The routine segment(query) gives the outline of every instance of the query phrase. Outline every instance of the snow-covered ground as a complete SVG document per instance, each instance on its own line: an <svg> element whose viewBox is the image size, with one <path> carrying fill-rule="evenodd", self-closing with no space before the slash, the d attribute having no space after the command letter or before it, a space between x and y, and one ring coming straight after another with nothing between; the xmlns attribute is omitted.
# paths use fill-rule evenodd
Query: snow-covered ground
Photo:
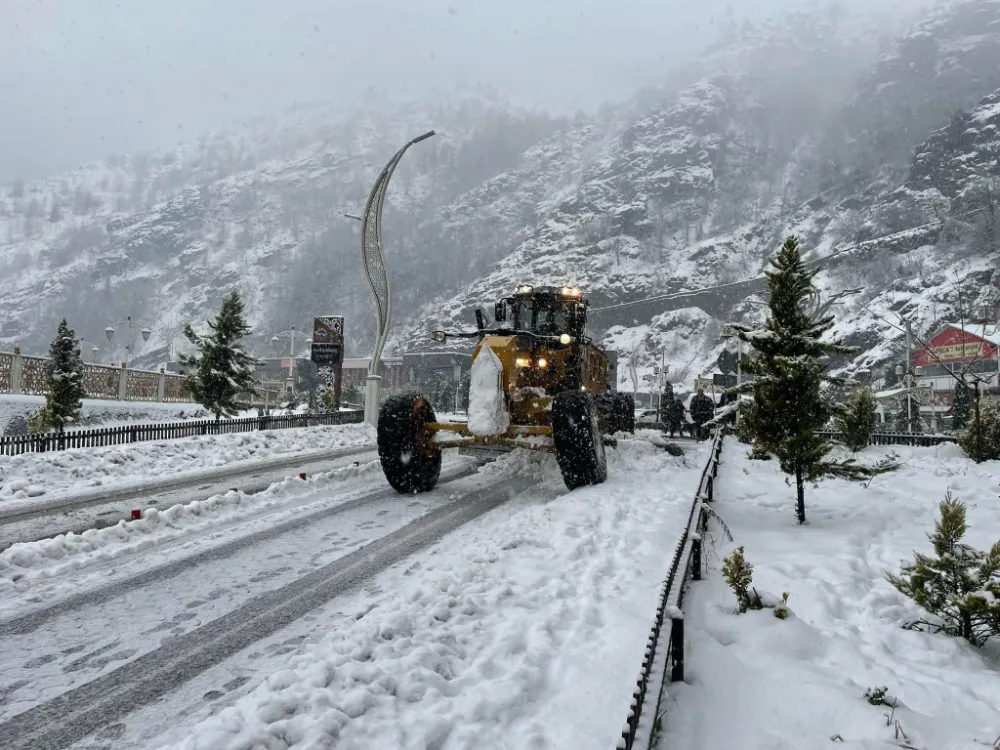
<svg viewBox="0 0 1000 750"><path fill-rule="evenodd" d="M130 424L173 422L196 418L205 418L209 416L199 405L191 403L146 402L134 401L119 401L99 399L83 399L82 419L79 428L109 427ZM26 416L45 404L45 396L0 394L0 436L4 431L15 416ZM246 413L246 416L256 416L256 410Z"/></svg>
<svg viewBox="0 0 1000 750"><path fill-rule="evenodd" d="M916 748L920 750L980 750L993 747L1000 734L1000 643L981 651L958 639L903 629L903 624L927 616L884 579L913 560L913 550L933 555L928 538L947 490L967 504L969 529L965 542L985 550L1000 538L999 464L973 464L953 445L925 448L896 447L905 465L895 473L875 478L869 487L832 479L806 491L807 525L799 527L793 516L794 487L788 487L774 462L752 462L745 457L747 447L731 440L724 449L714 507L736 539L722 546L718 524L713 525L714 546L705 582L692 583L686 607L686 683L670 686L662 748L693 750L810 750L814 748ZM720 559L740 544L753 567L754 586L775 596L787 591L793 616L782 622L768 610L735 615L735 598L720 576ZM863 697L867 688L885 687L899 705L894 709L872 705ZM862 457L872 462L892 448L868 448Z"/></svg>
<svg viewBox="0 0 1000 750"><path fill-rule="evenodd" d="M278 456L338 449L375 442L374 430L363 423L260 431L144 442L99 448L86 448L11 456L0 455L0 507L7 509L20 505L37 504L43 496L103 488L109 488L178 476L183 474Z"/></svg>
<svg viewBox="0 0 1000 750"><path fill-rule="evenodd" d="M382 476L379 462L370 460L302 479L292 476L273 483L263 492L248 494L234 490L187 503L178 503L162 511L154 508L146 509L141 519L120 522L113 526L76 533L60 534L49 539L15 544L0 553L0 615L34 604L49 601L62 593L75 592L85 587L78 578L70 578L70 572L81 571L84 579L97 567L117 566L116 561L155 549L157 553L174 542L189 543L204 533L218 542L227 526L246 526L259 516L268 515L271 524L276 520L275 510L301 512L310 505L296 501L301 495L313 500L316 496L348 494L360 487L367 487L373 477ZM105 570L98 578L106 582L108 574Z"/></svg>
<svg viewBox="0 0 1000 750"><path fill-rule="evenodd" d="M498 481L536 479L540 483L363 584L209 669L163 699L122 718L112 743L115 748L226 748L537 747L605 748L612 746L625 712L659 589L707 456L707 444L689 447L686 457L676 459L646 442L623 440L610 452L608 482L567 494L553 456L516 451L457 484L489 486ZM222 615L236 593L284 583L359 545L353 534L379 537L387 509L404 519L453 498L460 487L451 485L408 502L398 497L301 530L292 544L285 537L253 552L253 561L235 559L191 575L206 582L183 594L187 579L169 584L173 598L152 584L139 601L155 599L166 609L155 613L163 632L126 645L126 634L108 635L119 661L99 660L102 675L139 651L169 642L176 630L203 625ZM50 625L15 643L20 653L36 647L59 658L33 659L59 688L38 691L43 701L92 674L63 676L61 655L80 639L81 611L61 626ZM30 678L18 656L1 678ZM17 688L18 711L29 707L32 690ZM76 747L103 747L106 740L97 736ZM344 546L318 542L331 536L347 539ZM233 592L206 596L202 587ZM92 615L109 618L107 605Z"/></svg>

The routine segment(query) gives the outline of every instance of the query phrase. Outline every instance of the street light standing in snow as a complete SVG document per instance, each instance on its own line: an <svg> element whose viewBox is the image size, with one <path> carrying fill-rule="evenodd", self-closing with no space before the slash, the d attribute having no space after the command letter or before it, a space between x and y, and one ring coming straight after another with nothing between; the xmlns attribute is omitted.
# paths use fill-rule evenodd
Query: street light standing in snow
<svg viewBox="0 0 1000 750"><path fill-rule="evenodd" d="M118 325L127 325L128 337L124 348L126 353L124 365L128 367L132 350L132 342L134 339L133 329L141 325L140 334L144 343L149 341L151 333L150 329L141 321L135 319L128 315L126 319L117 321L109 326L105 329L105 334L109 343L113 341Z"/></svg>
<svg viewBox="0 0 1000 750"><path fill-rule="evenodd" d="M380 402L381 378L378 373L381 355L387 339L391 317L391 287L381 241L381 220L383 207L391 177L403 155L411 146L435 135L435 131L430 131L411 140L396 152L380 173L368 198L362 219L362 257L367 281L375 299L377 315L377 333L375 346L369 364L365 393L365 422L373 426L377 424Z"/></svg>
<svg viewBox="0 0 1000 750"><path fill-rule="evenodd" d="M305 342L307 346L312 344L312 340L303 332L297 330L294 325L289 330L278 333L271 338L271 344L277 347L281 338L288 337L290 344L288 359L288 373L287 377L286 390L295 391L294 384L294 363L293 359L295 350L295 336L300 335L306 338Z"/></svg>

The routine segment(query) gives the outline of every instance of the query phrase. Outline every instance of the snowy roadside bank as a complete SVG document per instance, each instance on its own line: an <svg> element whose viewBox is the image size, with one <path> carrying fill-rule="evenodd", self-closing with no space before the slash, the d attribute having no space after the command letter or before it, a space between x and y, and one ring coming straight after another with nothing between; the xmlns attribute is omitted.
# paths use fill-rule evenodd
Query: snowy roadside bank
<svg viewBox="0 0 1000 750"><path fill-rule="evenodd" d="M41 497L55 493L79 492L101 488L117 488L128 484L167 478L181 473L209 469L273 457L375 444L374 430L363 424L321 426L195 437L94 448L69 449L64 451L24 454L13 456L0 455L0 506L6 510L21 506L35 506Z"/></svg>
<svg viewBox="0 0 1000 750"><path fill-rule="evenodd" d="M367 591L344 597L314 614L322 629L298 622L274 637L285 642L302 630L305 642L297 655L252 662L257 676L235 694L242 696L229 708L202 706L195 714L197 727L169 726L160 715L161 736L130 739L126 746L198 748L276 747L447 747L567 747L600 750L613 746L628 701L663 575L688 512L707 452L707 443L689 450L685 458L674 458L647 443L622 441L618 450L609 450L609 480L604 484L566 494L553 457L518 451L482 471L539 477L543 483L373 580ZM128 723L134 728L145 724L145 710Z"/></svg>
<svg viewBox="0 0 1000 750"><path fill-rule="evenodd" d="M82 419L76 427L82 429L146 423L173 422L199 418L211 418L209 414L196 403L125 401L84 398L82 402ZM4 433L12 420L18 417L25 418L31 413L45 404L45 396L17 394L0 394L0 434Z"/></svg>
<svg viewBox="0 0 1000 750"><path fill-rule="evenodd" d="M793 516L794 493L774 463L747 460L747 447L733 440L724 449L713 508L732 531L734 542L721 545L718 524L712 525L713 544L704 581L691 584L686 612L688 641L685 684L668 685L670 695L661 747L709 750L724 747L759 750L841 747L874 748L904 746L928 750L983 750L1000 737L1000 669L996 647L980 650L959 639L902 629L902 625L927 615L884 580L913 559L913 551L932 553L928 540L947 490L967 504L969 529L964 542L986 550L1000 537L1000 463L973 464L956 446L868 448L861 456L870 463L894 450L905 463L897 472L876 478L868 488L835 479L806 490L807 525L798 527ZM788 591L792 616L782 622L769 610L735 615L735 597L720 576L720 559L737 546L744 546L757 590L777 595ZM895 709L870 704L864 697L866 689L885 686L899 704ZM897 740L895 723L886 725L889 712L907 737Z"/></svg>

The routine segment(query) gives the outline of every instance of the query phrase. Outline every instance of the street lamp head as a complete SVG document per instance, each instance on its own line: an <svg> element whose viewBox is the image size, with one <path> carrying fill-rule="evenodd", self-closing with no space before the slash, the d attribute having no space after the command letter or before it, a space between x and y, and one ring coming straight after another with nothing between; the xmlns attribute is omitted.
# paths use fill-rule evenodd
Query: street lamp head
<svg viewBox="0 0 1000 750"><path fill-rule="evenodd" d="M277 345L281 341L279 339L276 335L271 338L271 342L273 345Z"/></svg>
<svg viewBox="0 0 1000 750"><path fill-rule="evenodd" d="M109 342L112 340L115 334L115 329L109 326L105 330L105 334Z"/></svg>
<svg viewBox="0 0 1000 750"><path fill-rule="evenodd" d="M148 328L143 328L140 333L144 342L148 342L151 332Z"/></svg>

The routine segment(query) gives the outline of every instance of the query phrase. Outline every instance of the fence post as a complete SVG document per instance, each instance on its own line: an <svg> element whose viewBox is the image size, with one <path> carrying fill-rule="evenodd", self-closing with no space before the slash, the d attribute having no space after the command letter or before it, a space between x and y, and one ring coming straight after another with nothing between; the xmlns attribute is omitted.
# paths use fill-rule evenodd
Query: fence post
<svg viewBox="0 0 1000 750"><path fill-rule="evenodd" d="M119 375L118 400L122 401L127 400L127 395L128 373L126 362L121 362L121 369Z"/></svg>
<svg viewBox="0 0 1000 750"><path fill-rule="evenodd" d="M699 532L692 540L692 580L699 581L702 576L702 545L701 534ZM700 528L701 522L699 521L698 527Z"/></svg>
<svg viewBox="0 0 1000 750"><path fill-rule="evenodd" d="M157 402L163 402L165 397L165 384L166 380L165 375L165 369L161 367L159 371L157 390Z"/></svg>
<svg viewBox="0 0 1000 750"><path fill-rule="evenodd" d="M22 394L22 376L23 360L19 346L15 346L12 358L11 375L11 394Z"/></svg>
<svg viewBox="0 0 1000 750"><path fill-rule="evenodd" d="M671 659L672 663L671 674L671 681L676 682L683 681L684 677L684 622L683 615L679 617L672 617L671 622Z"/></svg>

